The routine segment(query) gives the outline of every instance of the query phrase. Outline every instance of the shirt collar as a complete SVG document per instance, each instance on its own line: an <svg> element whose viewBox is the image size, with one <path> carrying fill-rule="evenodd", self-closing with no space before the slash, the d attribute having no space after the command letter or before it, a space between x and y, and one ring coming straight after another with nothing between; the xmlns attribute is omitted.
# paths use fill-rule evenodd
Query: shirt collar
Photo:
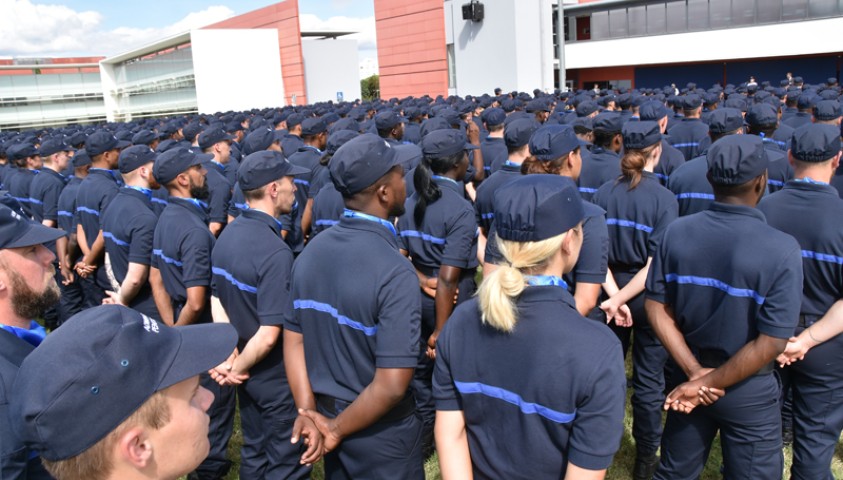
<svg viewBox="0 0 843 480"><path fill-rule="evenodd" d="M149 189L133 186L124 186L120 191L125 194L139 199L149 206L151 203L152 195L152 191Z"/></svg>
<svg viewBox="0 0 843 480"><path fill-rule="evenodd" d="M462 184L450 178L438 175L432 175L432 178L437 185L441 188L448 188L454 191L460 195L464 195L464 188Z"/></svg>
<svg viewBox="0 0 843 480"><path fill-rule="evenodd" d="M766 218L762 212L756 208L743 205L736 205L723 203L714 201L710 206L708 210L718 213L723 213L731 215L743 215L754 218L763 222L766 223Z"/></svg>
<svg viewBox="0 0 843 480"><path fill-rule="evenodd" d="M555 301L561 301L576 311L574 298L566 289L555 286L532 286L525 289L519 297L518 303L527 302L525 303Z"/></svg>
<svg viewBox="0 0 843 480"><path fill-rule="evenodd" d="M282 226L279 220L264 212L253 209L242 210L240 216L245 218L252 219L263 223L269 226L278 237L281 238L281 234Z"/></svg>
<svg viewBox="0 0 843 480"><path fill-rule="evenodd" d="M344 211L344 213L340 220L340 225L354 229L368 231L379 235L385 239L397 250L399 247L394 227L390 230L384 222L391 223L380 218L381 222L374 221L367 218L356 215L352 217L346 216ZM345 211L351 211L347 209ZM358 214L361 212L355 212Z"/></svg>
<svg viewBox="0 0 843 480"><path fill-rule="evenodd" d="M177 197L169 196L169 204L177 205L187 210L195 215L205 223L207 223L207 204L197 199Z"/></svg>
<svg viewBox="0 0 843 480"><path fill-rule="evenodd" d="M100 175L111 179L116 184L120 185L121 183L116 175L113 170L98 168L91 167L89 170L89 175L94 174Z"/></svg>

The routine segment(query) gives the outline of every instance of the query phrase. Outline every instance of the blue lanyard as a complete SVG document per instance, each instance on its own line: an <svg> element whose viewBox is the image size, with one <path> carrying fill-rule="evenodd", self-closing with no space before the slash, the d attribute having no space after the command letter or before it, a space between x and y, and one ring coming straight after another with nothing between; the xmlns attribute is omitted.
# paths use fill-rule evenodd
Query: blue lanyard
<svg viewBox="0 0 843 480"><path fill-rule="evenodd" d="M829 185L828 183L814 180L809 177L805 177L801 178L796 178L794 179L795 181L809 184L818 185L825 185L825 186Z"/></svg>
<svg viewBox="0 0 843 480"><path fill-rule="evenodd" d="M120 184L121 183L120 181L112 170L100 168L90 168L88 172L92 172L99 171L108 173L116 183Z"/></svg>
<svg viewBox="0 0 843 480"><path fill-rule="evenodd" d="M516 163L509 160L508 160L506 161L505 161L504 165L510 167L515 167L520 168L521 166L521 164L520 163Z"/></svg>
<svg viewBox="0 0 843 480"><path fill-rule="evenodd" d="M456 180L446 177L438 175L432 175L432 178L436 180L442 180L453 183L455 185L459 185L459 184Z"/></svg>
<svg viewBox="0 0 843 480"><path fill-rule="evenodd" d="M46 338L46 331L43 326L32 320L28 329L0 324L0 328L9 332L36 347Z"/></svg>
<svg viewBox="0 0 843 480"><path fill-rule="evenodd" d="M321 155L323 152L323 151L314 146L310 145L303 145L302 148L312 149L313 150Z"/></svg>
<svg viewBox="0 0 843 480"><path fill-rule="evenodd" d="M40 174L41 170L39 169L31 169L31 170L35 175Z"/></svg>
<svg viewBox="0 0 843 480"><path fill-rule="evenodd" d="M379 223L391 231L393 235L397 236L397 232L393 224L386 220L370 215L361 212L348 209L344 209L343 216L346 218L357 218Z"/></svg>
<svg viewBox="0 0 843 480"><path fill-rule="evenodd" d="M215 165L221 172L224 172L225 167L226 166L221 163L213 160L211 160L211 163Z"/></svg>
<svg viewBox="0 0 843 480"><path fill-rule="evenodd" d="M128 188L139 192L143 194L150 200L151 200L152 196L152 192L150 189L141 187L133 186L127 186L124 188Z"/></svg>
<svg viewBox="0 0 843 480"><path fill-rule="evenodd" d="M204 202L200 200L193 198L185 198L185 200L193 204L204 213L205 213L208 207L207 203Z"/></svg>
<svg viewBox="0 0 843 480"><path fill-rule="evenodd" d="M525 275L525 278L530 286L556 286L561 287L567 290L568 286L566 282L561 278L556 276L546 275Z"/></svg>

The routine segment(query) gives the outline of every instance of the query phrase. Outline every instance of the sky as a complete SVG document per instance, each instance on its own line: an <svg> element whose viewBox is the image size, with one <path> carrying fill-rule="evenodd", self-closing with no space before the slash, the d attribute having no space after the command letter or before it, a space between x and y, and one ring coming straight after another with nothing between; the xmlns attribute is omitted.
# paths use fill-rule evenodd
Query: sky
<svg viewBox="0 0 843 480"><path fill-rule="evenodd" d="M270 0L107 0L0 0L0 53L0 57L99 56L114 55L159 39L213 23L275 3ZM303 30L325 29L360 31L353 38L358 38L360 60L376 58L374 10L373 0L299 0L300 25Z"/></svg>

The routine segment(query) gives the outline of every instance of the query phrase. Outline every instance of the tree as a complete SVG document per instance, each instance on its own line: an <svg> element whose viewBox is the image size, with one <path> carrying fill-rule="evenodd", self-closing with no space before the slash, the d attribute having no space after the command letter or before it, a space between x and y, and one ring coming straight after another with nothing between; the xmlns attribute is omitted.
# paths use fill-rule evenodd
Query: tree
<svg viewBox="0 0 843 480"><path fill-rule="evenodd" d="M361 80L361 93L363 100L371 101L380 97L379 80L379 76L376 74Z"/></svg>

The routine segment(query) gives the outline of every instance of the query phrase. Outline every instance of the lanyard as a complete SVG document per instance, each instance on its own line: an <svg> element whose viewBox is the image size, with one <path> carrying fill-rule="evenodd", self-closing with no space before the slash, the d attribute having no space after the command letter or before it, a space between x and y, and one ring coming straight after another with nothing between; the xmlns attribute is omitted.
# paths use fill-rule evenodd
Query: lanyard
<svg viewBox="0 0 843 480"><path fill-rule="evenodd" d="M43 341L46 336L46 329L32 319L29 329L28 329L0 324L0 328L9 332L36 347Z"/></svg>
<svg viewBox="0 0 843 480"><path fill-rule="evenodd" d="M561 278L556 276L546 275L525 275L527 282L530 286L556 286L561 287L567 290L568 286L566 282Z"/></svg>
<svg viewBox="0 0 843 480"><path fill-rule="evenodd" d="M152 192L150 189L141 187L133 186L127 186L124 188L128 188L139 192L143 194L151 201L152 196Z"/></svg>
<svg viewBox="0 0 843 480"><path fill-rule="evenodd" d="M212 159L210 163L214 164L220 171L220 172L224 172L226 166L221 163L213 160Z"/></svg>
<svg viewBox="0 0 843 480"><path fill-rule="evenodd" d="M374 222L379 223L389 230L397 237L397 232L394 225L390 222L386 220L370 215L361 212L348 209L344 209L343 216L346 218L358 218Z"/></svg>
<svg viewBox="0 0 843 480"><path fill-rule="evenodd" d="M432 175L432 178L436 180L442 180L453 183L455 185L459 185L459 184L456 180L446 177L438 175Z"/></svg>
<svg viewBox="0 0 843 480"><path fill-rule="evenodd" d="M109 174L116 183L121 184L122 182L118 179L116 175L112 170L100 168L91 168L90 167L89 172L97 172L95 171L105 172Z"/></svg>
<svg viewBox="0 0 843 480"><path fill-rule="evenodd" d="M515 167L520 168L521 166L521 164L513 162L509 160L505 161L504 165L508 167Z"/></svg>
<svg viewBox="0 0 843 480"><path fill-rule="evenodd" d="M204 202L200 200L193 198L186 198L183 200L185 200L195 205L201 212L206 213L206 211L208 207L207 203Z"/></svg>
<svg viewBox="0 0 843 480"><path fill-rule="evenodd" d="M828 183L814 180L809 177L805 177L801 178L797 178L793 180L800 182L816 185L829 185Z"/></svg>

